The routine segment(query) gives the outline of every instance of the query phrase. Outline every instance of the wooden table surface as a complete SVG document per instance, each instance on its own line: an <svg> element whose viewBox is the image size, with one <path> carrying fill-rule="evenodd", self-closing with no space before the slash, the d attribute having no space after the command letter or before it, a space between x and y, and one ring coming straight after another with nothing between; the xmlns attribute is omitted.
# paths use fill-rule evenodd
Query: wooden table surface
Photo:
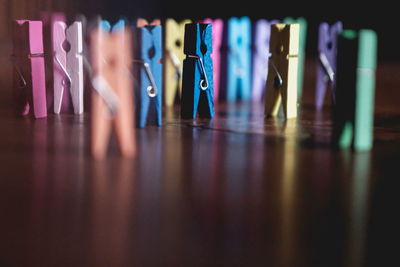
<svg viewBox="0 0 400 267"><path fill-rule="evenodd" d="M333 151L329 143L332 124L329 106L320 112L316 112L312 104L314 96L314 60L309 60L306 70L304 94L298 119L287 120L263 118L263 103L221 103L216 106L216 117L212 120L181 121L179 117L179 106L163 110L163 126L137 129L135 135L138 151L137 158L127 160L120 157L113 140L107 158L102 161L94 161L89 154L90 114L86 113L82 116L49 114L47 119L20 118L11 113L9 81L1 86L0 109L0 266L268 266L396 266L398 241L394 234L399 225L394 216L399 204L400 128L400 64L380 63L377 75L374 148L369 152L357 153L350 150Z"/></svg>

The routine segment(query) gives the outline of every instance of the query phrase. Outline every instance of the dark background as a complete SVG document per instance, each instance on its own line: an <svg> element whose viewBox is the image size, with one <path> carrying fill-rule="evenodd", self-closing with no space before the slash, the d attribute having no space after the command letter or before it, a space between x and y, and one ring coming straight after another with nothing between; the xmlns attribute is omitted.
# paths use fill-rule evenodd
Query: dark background
<svg viewBox="0 0 400 267"><path fill-rule="evenodd" d="M89 16L100 14L105 18L113 21L122 16L132 19L136 17L157 18L164 18L171 17L178 20L186 18L194 19L207 17L218 18L228 18L234 16L248 16L254 20L261 18L270 19L281 19L287 16L297 17L301 16L306 18L308 22L307 43L307 54L313 57L316 53L318 23L324 21L331 23L341 19L346 29L356 29L369 28L377 31L379 40L378 57L380 61L400 61L399 38L396 37L400 34L399 27L398 10L395 6L396 1L317 1L277 1L245 0L241 1L213 0L196 1L192 0L145 0L141 1L135 0L98 0L95 5L89 0L77 2L77 10Z"/></svg>

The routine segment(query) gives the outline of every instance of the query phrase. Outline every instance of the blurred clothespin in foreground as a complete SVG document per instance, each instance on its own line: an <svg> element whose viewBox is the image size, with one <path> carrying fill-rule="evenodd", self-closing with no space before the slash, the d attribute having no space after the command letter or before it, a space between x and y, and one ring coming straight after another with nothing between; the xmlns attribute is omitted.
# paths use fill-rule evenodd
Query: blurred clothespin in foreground
<svg viewBox="0 0 400 267"><path fill-rule="evenodd" d="M43 27L41 21L20 20L13 21L13 52L12 59L14 67L13 84L13 88L16 105L16 112L21 115L27 115L31 110L35 118L42 118L47 116L46 89L44 56L43 43Z"/></svg>
<svg viewBox="0 0 400 267"><path fill-rule="evenodd" d="M332 101L335 105L336 68L337 50L338 35L342 32L343 27L340 21L330 26L328 23L324 22L319 25L318 53L318 57L319 61L317 65L316 96L316 108L321 109L323 105L327 89L329 82L331 89Z"/></svg>
<svg viewBox="0 0 400 267"><path fill-rule="evenodd" d="M155 19L151 21L151 22L144 18L139 18L136 20L136 24L135 26L139 28L146 26L154 26L161 25L161 20L159 19Z"/></svg>
<svg viewBox="0 0 400 267"><path fill-rule="evenodd" d="M214 116L213 83L213 64L210 56L212 52L212 28L211 24L195 23L185 25L185 33L184 52L186 56L183 67L183 82L182 89L181 112L182 119L194 119L198 111L200 118L211 118Z"/></svg>
<svg viewBox="0 0 400 267"><path fill-rule="evenodd" d="M140 27L134 27L133 30L134 50L133 71L133 75L137 82L134 89L136 96L136 105L137 125L140 127L144 127L146 123L161 126L162 122L162 66L160 61L162 57L162 26L158 25L146 25L142 22Z"/></svg>
<svg viewBox="0 0 400 267"><path fill-rule="evenodd" d="M298 65L299 31L299 24L275 24L271 26L270 49L270 55L268 73L266 86L265 101L265 114L268 116L277 116L279 107L282 103L285 118L293 118L297 117L297 85Z"/></svg>
<svg viewBox="0 0 400 267"><path fill-rule="evenodd" d="M334 124L332 136L332 144L341 148L345 148L351 146L358 151L370 150L373 144L374 94L375 96L375 76L377 56L377 35L373 30L363 29L358 32L351 30L343 30L339 37L338 46L336 91L336 104L334 107Z"/></svg>
<svg viewBox="0 0 400 267"><path fill-rule="evenodd" d="M53 27L53 32L52 36L53 42L54 90L54 113L58 114L60 113L63 97L67 97L69 96L64 94L66 89L68 88L71 96L75 114L82 114L84 110L83 99L84 84L83 77L83 56L82 23L77 21L73 23L68 27L65 22L59 21L55 21Z"/></svg>
<svg viewBox="0 0 400 267"><path fill-rule="evenodd" d="M114 128L118 145L122 155L126 157L131 157L135 154L134 131L134 118L133 95L132 82L130 73L131 69L132 56L131 51L131 31L125 25L124 21L121 20L111 28L110 24L106 21L101 21L100 26L91 31L91 57L93 72L92 84L94 89L92 92L92 101L91 106L92 110L91 125L91 147L92 155L96 158L103 158L106 153L112 129Z"/></svg>

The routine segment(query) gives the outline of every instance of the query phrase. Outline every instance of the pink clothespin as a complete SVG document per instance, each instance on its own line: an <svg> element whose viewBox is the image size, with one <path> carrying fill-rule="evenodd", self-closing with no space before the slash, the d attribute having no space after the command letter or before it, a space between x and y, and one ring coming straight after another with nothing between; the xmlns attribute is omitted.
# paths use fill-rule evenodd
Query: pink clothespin
<svg viewBox="0 0 400 267"><path fill-rule="evenodd" d="M220 68L221 70L220 63L221 54L220 52L222 43L224 23L222 19L216 19L206 18L201 22L208 24L212 24L212 40L213 52L211 55L211 57L213 61L213 67L214 89L214 102L218 101L219 92L220 78Z"/></svg>
<svg viewBox="0 0 400 267"><path fill-rule="evenodd" d="M63 21L56 21L53 25L53 32L52 36L53 40L54 91L54 113L59 114L63 102L63 98L68 98L69 96L64 94L64 89L70 89L71 96L75 114L83 114L83 108L83 64L82 51L83 47L82 40L82 23L77 21L73 23L68 27Z"/></svg>
<svg viewBox="0 0 400 267"><path fill-rule="evenodd" d="M132 38L130 29L125 26L125 22L121 20L112 27L108 21L103 20L97 28L93 29L90 35L91 43L91 58L93 70L93 74L92 83L93 87L91 100L91 145L92 155L99 160L105 157L111 133L115 133L120 152L125 157L132 157L135 155L136 147L134 136L134 113L132 79L131 75L132 55Z"/></svg>
<svg viewBox="0 0 400 267"><path fill-rule="evenodd" d="M42 21L16 20L13 24L13 60L14 68L13 83L15 99L17 104L16 109L17 113L23 115L27 115L32 107L34 118L42 118L47 116L46 92L45 79L45 71L43 45Z"/></svg>

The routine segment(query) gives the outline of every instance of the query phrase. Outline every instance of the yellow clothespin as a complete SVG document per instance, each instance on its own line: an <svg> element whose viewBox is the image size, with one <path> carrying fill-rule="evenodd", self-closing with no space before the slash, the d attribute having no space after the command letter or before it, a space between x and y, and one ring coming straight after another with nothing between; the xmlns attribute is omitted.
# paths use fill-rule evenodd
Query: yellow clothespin
<svg viewBox="0 0 400 267"><path fill-rule="evenodd" d="M191 23L191 20L185 20L178 23L173 19L168 18L165 23L165 45L166 53L165 51L166 59L164 62L164 76L165 100L165 105L168 107L173 106L176 96L178 90L179 92L179 99L181 95L181 92L183 60L185 57L183 50L184 36L185 28L185 24Z"/></svg>
<svg viewBox="0 0 400 267"><path fill-rule="evenodd" d="M297 86L298 64L299 40L299 24L271 24L270 51L270 55L265 98L265 114L268 116L277 116L280 104L282 103L285 118L293 118L297 117Z"/></svg>

